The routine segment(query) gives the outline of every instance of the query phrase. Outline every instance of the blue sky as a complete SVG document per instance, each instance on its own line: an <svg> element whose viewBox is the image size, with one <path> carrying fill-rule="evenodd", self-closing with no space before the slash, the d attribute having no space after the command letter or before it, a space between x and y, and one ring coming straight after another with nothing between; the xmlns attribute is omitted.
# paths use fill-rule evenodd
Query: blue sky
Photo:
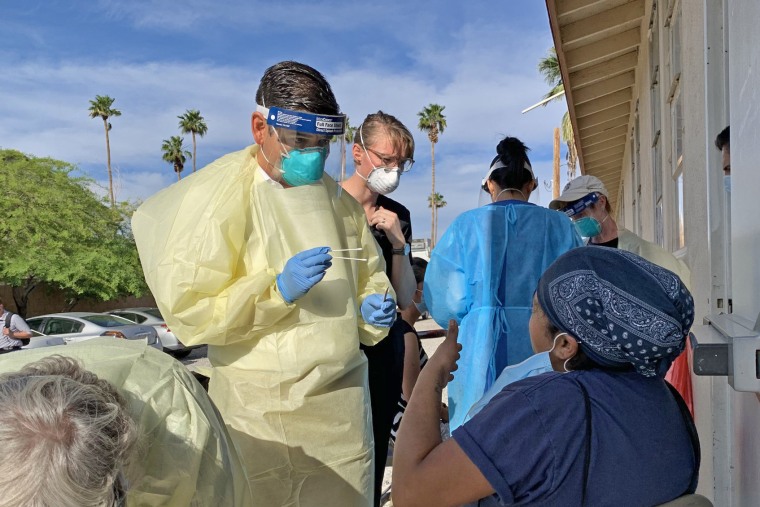
<svg viewBox="0 0 760 507"><path fill-rule="evenodd" d="M179 134L176 117L188 108L200 109L210 130L198 143L198 167L252 143L249 122L259 78L269 65L289 58L319 69L331 83L343 111L357 124L369 113L381 109L398 117L414 133L417 146L413 171L403 176L400 188L390 196L411 208L415 238L430 236L430 214L426 199L430 191L430 142L417 128L417 112L430 102L444 105L448 126L436 147L436 188L449 204L439 211L439 237L456 215L478 205L479 185L503 135L519 136L531 149L531 159L541 183L538 201L547 205L551 192L542 182L551 180L553 127L558 126L566 106L562 101L523 115L519 111L541 99L548 87L536 70L537 62L553 44L544 3L535 0L414 2L393 0L373 3L312 0L281 2L186 0L180 3L161 0L93 0L86 2L29 0L3 3L0 24L0 146L40 156L51 156L77 164L83 172L106 185L105 148L102 121L88 117L89 100L97 94L112 96L123 115L112 120L111 143L117 198L141 200L177 180L169 164L161 160L161 140ZM185 175L193 170L189 161Z"/></svg>

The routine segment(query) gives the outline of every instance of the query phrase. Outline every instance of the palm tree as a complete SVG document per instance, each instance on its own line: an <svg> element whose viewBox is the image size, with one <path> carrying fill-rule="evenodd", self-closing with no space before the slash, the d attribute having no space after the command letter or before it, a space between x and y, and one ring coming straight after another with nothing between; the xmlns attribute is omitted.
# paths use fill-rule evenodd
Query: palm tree
<svg viewBox="0 0 760 507"><path fill-rule="evenodd" d="M344 134L343 138L346 144L350 144L353 142L357 129L358 128L350 126L350 121L348 116L346 116L345 123ZM335 135L331 137L331 143L337 143L342 137Z"/></svg>
<svg viewBox="0 0 760 507"><path fill-rule="evenodd" d="M563 97L564 87L558 60L555 48L551 47L547 56L540 60L538 66L539 71L551 88L544 97L544 99L551 99L541 104L544 106L553 101L559 100ZM567 146L567 162L569 179L573 179L575 176L577 160L577 153L572 126L568 112L565 112L562 119L561 128L562 137Z"/></svg>
<svg viewBox="0 0 760 507"><path fill-rule="evenodd" d="M357 129L358 128L350 125L349 117L347 115L346 117L345 130L344 135L346 144L352 143L356 134Z"/></svg>
<svg viewBox="0 0 760 507"><path fill-rule="evenodd" d="M185 114L178 116L180 129L183 134L192 133L193 150L192 154L193 164L193 172L196 172L196 134L202 138L207 132L208 128L204 118L203 118L198 110L193 109L191 110L187 110Z"/></svg>
<svg viewBox="0 0 760 507"><path fill-rule="evenodd" d="M439 135L443 133L447 125L443 111L446 107L436 104L430 104L422 109L418 114L419 120L418 127L421 131L426 132L431 143L431 165L432 185L431 196L436 195L435 188L435 145L438 141ZM435 246L437 235L437 208L440 206L431 206L431 249Z"/></svg>
<svg viewBox="0 0 760 507"><path fill-rule="evenodd" d="M181 178L180 174L183 170L186 159L192 157L191 153L185 149L183 145L184 139L179 136L173 136L169 139L163 140L162 149L163 154L162 159L174 165L172 166L177 175L178 182Z"/></svg>
<svg viewBox="0 0 760 507"><path fill-rule="evenodd" d="M432 209L433 205L433 202L435 202L435 207L440 208L444 207L448 204L444 199L443 195L439 193L435 193L433 197L433 195L428 196L428 207Z"/></svg>
<svg viewBox="0 0 760 507"><path fill-rule="evenodd" d="M96 95L95 99L90 101L89 114L91 118L101 117L103 121L105 130L107 154L107 167L109 182L109 193L111 208L115 207L115 202L111 164L110 143L109 132L111 129L111 123L108 121L109 117L116 117L122 115L121 111L110 108L115 100L107 95L105 96Z"/></svg>

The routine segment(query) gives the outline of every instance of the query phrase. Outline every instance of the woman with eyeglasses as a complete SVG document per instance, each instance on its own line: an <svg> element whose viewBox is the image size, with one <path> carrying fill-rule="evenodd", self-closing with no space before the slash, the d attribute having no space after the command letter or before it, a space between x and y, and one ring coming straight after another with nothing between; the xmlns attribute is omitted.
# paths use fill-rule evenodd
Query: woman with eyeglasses
<svg viewBox="0 0 760 507"><path fill-rule="evenodd" d="M416 286L411 264L410 246L412 235L410 212L405 206L387 196L399 186L402 174L410 170L414 162L414 139L409 130L395 116L379 111L366 117L354 135L352 152L355 168L354 174L343 182L343 188L363 206L368 222L386 261L386 272L396 293L399 307L403 309L411 305ZM379 505L380 494L392 425L402 388L404 353L404 329L402 319L397 317L386 338L373 347L361 346L368 359L369 379L375 448L375 505Z"/></svg>
<svg viewBox="0 0 760 507"><path fill-rule="evenodd" d="M564 214L527 202L538 184L527 154L528 149L518 138L506 137L498 145L487 175L482 181L482 189L490 195L491 203L461 214L449 227L432 252L424 283L424 298L433 319L444 328L451 318L460 325L465 342L457 376L448 389L451 431L463 424L469 410L482 397L505 367L522 362L533 354L528 332L532 295L541 273L560 255L583 244L570 219Z"/></svg>

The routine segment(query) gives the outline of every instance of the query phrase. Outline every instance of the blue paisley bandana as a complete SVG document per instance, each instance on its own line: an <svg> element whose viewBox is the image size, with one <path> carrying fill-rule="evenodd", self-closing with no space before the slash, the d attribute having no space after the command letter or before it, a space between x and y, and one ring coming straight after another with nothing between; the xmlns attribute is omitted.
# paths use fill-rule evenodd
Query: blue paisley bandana
<svg viewBox="0 0 760 507"><path fill-rule="evenodd" d="M694 320L694 304L691 294L677 275L648 261L637 255L619 249L591 246L573 249L557 259L541 277L537 291L539 303L549 319L556 327L578 339L583 351L597 363L607 366L618 366L630 363L644 376L664 376L672 362L684 349L685 339Z"/></svg>

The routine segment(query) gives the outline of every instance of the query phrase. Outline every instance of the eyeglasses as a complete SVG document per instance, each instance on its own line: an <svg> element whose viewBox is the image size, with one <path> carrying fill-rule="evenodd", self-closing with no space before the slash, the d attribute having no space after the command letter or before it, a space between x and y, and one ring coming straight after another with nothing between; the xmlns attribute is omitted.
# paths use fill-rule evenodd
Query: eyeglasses
<svg viewBox="0 0 760 507"><path fill-rule="evenodd" d="M295 149L322 148L329 148L331 138L326 136L304 133L293 130L274 128L278 138L283 145Z"/></svg>
<svg viewBox="0 0 760 507"><path fill-rule="evenodd" d="M381 162L382 166L387 168L394 167L398 167L399 172L403 173L410 171L414 163L414 159L406 158L402 159L383 154L380 153L370 148L365 148L366 151L370 152L376 156Z"/></svg>

